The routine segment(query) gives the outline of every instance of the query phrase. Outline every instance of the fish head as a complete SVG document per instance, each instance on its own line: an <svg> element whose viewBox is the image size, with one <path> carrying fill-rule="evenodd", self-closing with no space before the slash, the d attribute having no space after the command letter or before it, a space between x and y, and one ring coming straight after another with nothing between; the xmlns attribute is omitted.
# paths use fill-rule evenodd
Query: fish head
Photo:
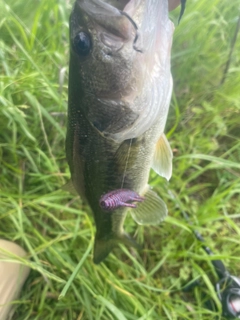
<svg viewBox="0 0 240 320"><path fill-rule="evenodd" d="M138 65L138 61L137 56L140 54L133 48L133 43L136 36L136 30L132 22L122 12L127 1L122 0L116 1L116 6L106 2L86 0L77 0L71 15L70 22L71 57L74 61L75 67L81 81L82 91L92 94L97 98L119 98L130 93L133 89L131 88L138 79L142 79L139 73L141 69Z"/></svg>
<svg viewBox="0 0 240 320"><path fill-rule="evenodd" d="M74 81L69 88L75 92L74 104L78 100L84 114L91 124L105 136L119 142L139 136L149 129L157 118L162 117L161 129L163 133L170 99L172 87L170 67L170 53L173 30L173 25L168 17L168 0L76 0L70 19L70 40L71 44L70 63L70 81Z"/></svg>

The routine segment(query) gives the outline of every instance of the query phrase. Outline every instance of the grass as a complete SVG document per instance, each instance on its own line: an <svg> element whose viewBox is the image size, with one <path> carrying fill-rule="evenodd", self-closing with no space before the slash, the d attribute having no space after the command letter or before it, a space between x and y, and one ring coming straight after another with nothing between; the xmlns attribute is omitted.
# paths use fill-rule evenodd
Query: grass
<svg viewBox="0 0 240 320"><path fill-rule="evenodd" d="M67 70L62 88L59 87L59 72L68 66L68 18L72 3L62 0L23 1L19 0L0 1L0 155L0 237L15 241L25 248L29 259L24 262L33 269L23 289L14 318L18 320L37 319L101 320L210 319L221 319L221 308L212 284L217 282L217 276L211 263L212 257L207 256L191 232L192 227L181 217L181 210L188 212L192 223L204 236L208 245L225 264L233 275L240 275L240 229L239 225L240 209L239 195L240 189L240 133L239 129L240 113L240 41L236 42L225 81L221 85L240 11L238 0L188 1L186 11L179 26L175 30L172 57L172 68L174 80L174 92L166 130L174 152L173 177L168 183L151 172L150 183L166 200L169 210L169 218L159 226L149 227L137 226L129 216L125 222L126 230L144 244L144 250L140 253L124 247L117 248L99 267L92 263L92 247L95 230L92 217L88 215L88 208L76 197L70 195L59 188L70 178L65 158L64 142L66 129L67 91ZM199 279L202 284L186 294L180 289L194 279ZM216 311L205 309L205 300L211 298L217 303ZM178 10L171 14L172 19L177 23Z"/></svg>

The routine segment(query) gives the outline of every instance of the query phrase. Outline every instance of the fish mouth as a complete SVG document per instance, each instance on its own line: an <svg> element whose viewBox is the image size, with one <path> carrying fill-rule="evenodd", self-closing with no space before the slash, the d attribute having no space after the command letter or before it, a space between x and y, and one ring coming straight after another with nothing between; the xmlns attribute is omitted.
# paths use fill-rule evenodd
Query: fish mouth
<svg viewBox="0 0 240 320"><path fill-rule="evenodd" d="M85 12L94 23L96 25L98 25L98 35L102 42L108 47L116 51L120 50L122 48L123 44L129 41L135 41L136 35L137 25L132 18L135 11L142 0L78 0L77 5L78 3L79 8Z"/></svg>
<svg viewBox="0 0 240 320"><path fill-rule="evenodd" d="M122 11L123 10L124 10L126 6L131 0L107 0L103 1L103 2L107 3L112 6Z"/></svg>

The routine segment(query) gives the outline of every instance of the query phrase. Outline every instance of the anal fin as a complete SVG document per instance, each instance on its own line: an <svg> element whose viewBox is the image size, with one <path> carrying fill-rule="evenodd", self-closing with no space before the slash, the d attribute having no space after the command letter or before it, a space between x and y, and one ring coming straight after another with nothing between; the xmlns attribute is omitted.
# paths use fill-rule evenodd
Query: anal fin
<svg viewBox="0 0 240 320"><path fill-rule="evenodd" d="M147 191L143 194L141 195L146 199L142 202L137 204L137 207L133 209L130 211L133 218L138 224L143 225L151 225L158 224L164 220L168 213L167 207L164 201L152 190L148 187Z"/></svg>
<svg viewBox="0 0 240 320"><path fill-rule="evenodd" d="M157 143L154 155L152 167L155 172L168 180L171 178L172 172L172 160L173 156L171 148L165 134L162 134L160 138Z"/></svg>

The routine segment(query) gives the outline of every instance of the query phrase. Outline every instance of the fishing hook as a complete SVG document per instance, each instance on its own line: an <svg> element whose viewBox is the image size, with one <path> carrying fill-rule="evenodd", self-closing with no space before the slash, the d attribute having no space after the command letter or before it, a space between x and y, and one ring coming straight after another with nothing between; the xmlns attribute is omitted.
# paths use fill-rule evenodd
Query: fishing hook
<svg viewBox="0 0 240 320"><path fill-rule="evenodd" d="M134 20L125 12L120 10L120 13L128 19L131 23L135 29L136 32L135 37L133 43L133 47L135 51L142 53L142 50L137 48L136 45L135 45L139 37L138 27Z"/></svg>

